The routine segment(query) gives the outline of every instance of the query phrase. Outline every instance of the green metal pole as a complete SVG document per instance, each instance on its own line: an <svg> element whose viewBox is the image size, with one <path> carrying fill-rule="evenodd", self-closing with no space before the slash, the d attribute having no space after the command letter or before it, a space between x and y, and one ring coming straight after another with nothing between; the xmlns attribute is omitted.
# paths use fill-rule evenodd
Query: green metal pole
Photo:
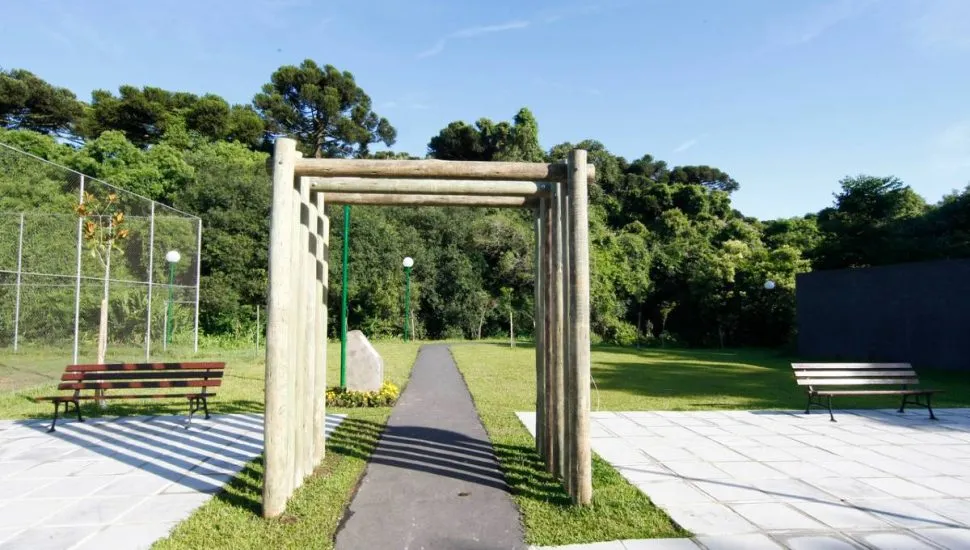
<svg viewBox="0 0 970 550"><path fill-rule="evenodd" d="M410 277L411 267L405 267L406 280L405 303L404 342L409 341L410 317Z"/></svg>
<svg viewBox="0 0 970 550"><path fill-rule="evenodd" d="M349 252L350 218L350 206L345 204L343 208L344 218L343 247L342 264L342 297L341 320L341 348L340 371L340 384L341 388L346 388L346 359L347 355L346 348L347 337L348 295L348 274Z"/></svg>
<svg viewBox="0 0 970 550"><path fill-rule="evenodd" d="M170 345L173 321L173 288L174 282L175 262L169 262L170 267L169 274L169 289L166 331L166 344Z"/></svg>

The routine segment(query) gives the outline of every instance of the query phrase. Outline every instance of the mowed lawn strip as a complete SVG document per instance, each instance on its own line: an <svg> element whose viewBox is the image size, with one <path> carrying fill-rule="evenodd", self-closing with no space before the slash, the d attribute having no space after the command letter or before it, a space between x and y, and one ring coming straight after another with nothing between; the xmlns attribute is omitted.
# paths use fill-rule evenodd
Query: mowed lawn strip
<svg viewBox="0 0 970 550"><path fill-rule="evenodd" d="M587 508L573 507L561 484L546 473L534 447L534 440L515 415L516 411L534 411L535 389L533 353L531 349L518 347L514 350L496 345L455 345L451 349L492 442L513 496L522 513L528 543L538 545L559 545L625 539L683 537L689 534L677 526L639 490L630 484L606 462L595 456L593 462L593 504Z"/></svg>

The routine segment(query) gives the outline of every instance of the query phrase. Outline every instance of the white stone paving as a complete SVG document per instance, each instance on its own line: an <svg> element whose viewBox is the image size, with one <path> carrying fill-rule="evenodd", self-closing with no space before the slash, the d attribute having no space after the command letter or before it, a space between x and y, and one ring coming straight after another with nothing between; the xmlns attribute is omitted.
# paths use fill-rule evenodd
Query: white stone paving
<svg viewBox="0 0 970 550"><path fill-rule="evenodd" d="M0 421L0 550L132 549L147 548L219 491L244 465L262 453L263 433L262 414L232 414L193 419L190 429L184 429L184 416L93 418L80 423L70 418L58 422L56 433L47 433L49 421ZM327 415L326 433L333 432L345 415Z"/></svg>
<svg viewBox="0 0 970 550"><path fill-rule="evenodd" d="M591 412L592 449L682 526L696 535L693 539L664 539L652 541L619 541L557 548L594 549L770 549L970 549L970 409L937 409L938 421L929 420L925 409L903 413L883 409L839 411L833 424L825 413L806 415L797 411ZM535 413L516 413L534 436Z"/></svg>

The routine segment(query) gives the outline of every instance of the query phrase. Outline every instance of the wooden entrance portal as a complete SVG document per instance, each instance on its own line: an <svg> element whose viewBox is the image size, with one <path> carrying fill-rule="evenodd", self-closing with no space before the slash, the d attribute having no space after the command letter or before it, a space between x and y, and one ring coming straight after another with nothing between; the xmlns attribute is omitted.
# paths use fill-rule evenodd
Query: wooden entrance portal
<svg viewBox="0 0 970 550"><path fill-rule="evenodd" d="M529 208L534 212L536 263L535 283L537 448L549 472L561 478L574 503L586 506L592 499L589 429L590 391L588 183L595 175L584 150L571 150L566 163L477 162L426 160L363 160L302 158L293 139L281 138L275 141L269 259L269 284L265 390L263 516L272 518L282 514L290 497L323 458L325 445L326 337L329 254L329 220L324 205L448 206Z"/></svg>

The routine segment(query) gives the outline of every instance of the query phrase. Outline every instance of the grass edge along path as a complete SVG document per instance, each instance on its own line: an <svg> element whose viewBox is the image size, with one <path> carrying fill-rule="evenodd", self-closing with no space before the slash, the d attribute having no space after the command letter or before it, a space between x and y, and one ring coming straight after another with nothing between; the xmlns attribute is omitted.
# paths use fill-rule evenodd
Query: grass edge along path
<svg viewBox="0 0 970 550"><path fill-rule="evenodd" d="M250 463L220 492L174 529L167 538L157 542L151 547L155 550L193 550L198 548L273 549L333 548L335 534L378 441L392 409L384 408L338 410L349 415L328 439L326 455L322 463L296 492L289 502L285 513L280 518L266 519L261 518L261 506L263 466L262 457Z"/></svg>
<svg viewBox="0 0 970 550"><path fill-rule="evenodd" d="M688 537L689 533L678 526L641 491L626 481L614 468L594 454L593 461L593 503L586 508L573 507L561 483L545 472L543 464L535 449L534 439L515 415L515 411L530 411L534 409L535 388L534 369L527 373L510 371L502 365L484 364L475 346L455 346L450 349L468 388L491 441L513 497L520 510L528 545L561 545L627 539Z"/></svg>

